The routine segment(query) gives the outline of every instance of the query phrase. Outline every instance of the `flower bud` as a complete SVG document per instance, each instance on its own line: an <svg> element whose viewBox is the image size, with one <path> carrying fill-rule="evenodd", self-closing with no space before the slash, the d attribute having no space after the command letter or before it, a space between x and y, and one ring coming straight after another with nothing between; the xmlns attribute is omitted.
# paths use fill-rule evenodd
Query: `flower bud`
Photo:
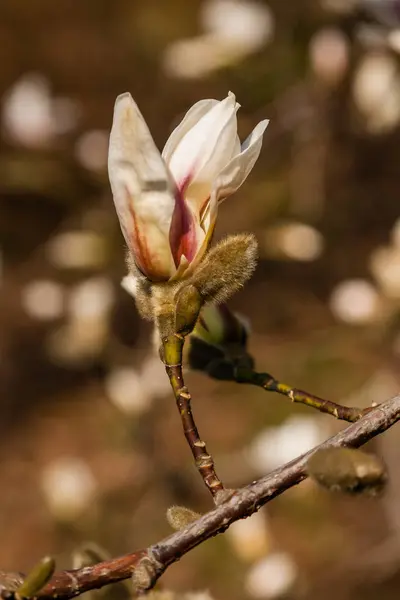
<svg viewBox="0 0 400 600"><path fill-rule="evenodd" d="M169 524L174 530L178 531L184 528L195 521L201 517L200 514L186 507L182 506L174 506L169 507L166 513L166 517Z"/></svg>
<svg viewBox="0 0 400 600"><path fill-rule="evenodd" d="M313 453L307 462L307 471L310 477L322 486L332 491L337 491L354 494L376 495L382 491L387 481L387 475L385 467L381 460L376 456L357 449L347 448L324 448Z"/></svg>
<svg viewBox="0 0 400 600"><path fill-rule="evenodd" d="M218 306L208 305L203 308L194 330L189 339L188 360L191 368L207 372L212 378L223 380L235 380L235 371L238 366L249 368L253 367L253 358L247 353L246 346L249 327L244 318L229 310L226 303Z"/></svg>

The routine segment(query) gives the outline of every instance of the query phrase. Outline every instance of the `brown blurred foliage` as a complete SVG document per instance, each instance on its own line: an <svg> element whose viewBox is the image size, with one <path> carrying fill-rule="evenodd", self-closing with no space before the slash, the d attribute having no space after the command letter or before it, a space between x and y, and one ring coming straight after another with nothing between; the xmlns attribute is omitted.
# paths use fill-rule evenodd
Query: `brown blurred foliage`
<svg viewBox="0 0 400 600"><path fill-rule="evenodd" d="M241 104L238 127L243 138L261 118L271 118L262 154L248 182L221 209L217 233L254 230L260 242L260 263L253 279L231 304L251 319L254 331L249 343L260 368L294 385L332 399L364 406L389 396L398 386L398 298L384 277L370 267L379 246L393 246L393 228L399 216L400 127L395 109L399 83L398 54L388 38L398 25L357 3L344 13L316 0L258 0L273 20L273 33L258 49L200 77L179 78L166 69L165 54L179 40L201 35L201 0L82 0L2 0L0 7L0 95L3 99L0 159L0 246L2 262L0 309L0 483L1 569L26 570L43 554L56 553L67 566L72 548L89 538L115 554L146 545L169 532L165 511L173 503L205 512L210 502L193 466L163 373L151 361L151 328L140 320L131 299L118 285L124 273L124 250L106 175L106 141L116 94L129 90L138 103L160 148L185 111L200 98L222 98L232 89ZM208 588L220 600L252 597L245 583L254 562L275 551L288 553L298 572L295 588L282 590L287 597L395 598L400 582L400 482L396 467L399 454L396 429L373 446L387 462L392 485L383 499L350 498L326 493L307 482L274 502L264 514L266 538L248 559L226 535L199 548L165 575L163 586L180 591ZM284 422L293 413L314 419L324 433L340 425L257 390L207 380L202 374L188 374L199 425L227 485L240 485L260 473L243 452L264 429ZM35 97L27 95L13 113L11 92L24 81L32 81L59 111L35 118ZM368 58L382 59L365 77L373 91L388 64L393 76L381 102L367 101L368 85L354 89ZM50 491L58 487L57 469L64 474L68 494L83 498L82 505L62 518ZM362 279L364 287L341 303L353 309L354 321L335 307L334 293L342 282ZM132 395L139 398L131 407L120 387L132 381ZM82 243L61 238L73 230L88 234ZM36 291L31 284L45 281L55 285ZM48 301L54 310L37 319Z"/></svg>

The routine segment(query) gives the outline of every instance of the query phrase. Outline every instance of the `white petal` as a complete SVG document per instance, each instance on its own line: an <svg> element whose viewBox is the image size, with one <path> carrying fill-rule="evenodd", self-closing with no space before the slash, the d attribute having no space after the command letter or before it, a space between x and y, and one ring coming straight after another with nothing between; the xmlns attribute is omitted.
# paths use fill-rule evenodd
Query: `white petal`
<svg viewBox="0 0 400 600"><path fill-rule="evenodd" d="M215 182L214 187L218 200L221 201L236 191L243 183L251 171L261 151L263 134L269 122L267 119L259 123L242 145L241 153L232 159L224 169L219 174Z"/></svg>
<svg viewBox="0 0 400 600"><path fill-rule="evenodd" d="M236 116L236 102L233 94L229 94L227 98L212 107L203 116L183 137L172 154L168 164L171 172L179 187L188 177L195 178L203 170L202 178L206 177L212 179L225 165L231 157L236 138L237 129Z"/></svg>
<svg viewBox="0 0 400 600"><path fill-rule="evenodd" d="M151 274L156 277L167 278L174 270L169 244L169 230L175 203L175 199L168 171L153 140L146 124L138 108L130 95L126 93L119 96L115 104L113 125L111 131L109 153L109 175L115 204L125 240L139 267L143 269L144 258L142 253L146 250L146 263L153 265Z"/></svg>
<svg viewBox="0 0 400 600"><path fill-rule="evenodd" d="M173 131L167 141L162 152L162 156L166 162L168 164L175 149L189 130L193 128L202 117L217 104L219 104L219 101L212 99L206 99L198 102L189 109L181 122Z"/></svg>

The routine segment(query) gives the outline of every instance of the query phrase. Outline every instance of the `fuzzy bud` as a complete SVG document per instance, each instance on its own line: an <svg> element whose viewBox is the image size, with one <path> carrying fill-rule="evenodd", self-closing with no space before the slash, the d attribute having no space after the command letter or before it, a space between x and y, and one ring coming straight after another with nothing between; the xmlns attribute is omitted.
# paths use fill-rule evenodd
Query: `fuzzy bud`
<svg viewBox="0 0 400 600"><path fill-rule="evenodd" d="M200 514L186 507L182 506L172 506L167 509L166 516L167 520L169 524L174 530L178 531L184 528L200 518Z"/></svg>
<svg viewBox="0 0 400 600"><path fill-rule="evenodd" d="M135 567L132 576L131 580L133 588L133 593L137 595L141 595L151 588L158 576L164 569L162 565L156 561L155 557L151 556L144 556Z"/></svg>
<svg viewBox="0 0 400 600"><path fill-rule="evenodd" d="M205 257L191 278L191 282L199 291L204 301L220 303L224 302L243 286L255 270L257 257L257 242L253 234L238 234L229 236L218 243Z"/></svg>
<svg viewBox="0 0 400 600"><path fill-rule="evenodd" d="M376 495L382 491L387 481L387 475L385 467L378 457L357 449L345 448L325 448L313 453L307 462L307 471L310 477L322 486L331 491L337 491L354 494Z"/></svg>

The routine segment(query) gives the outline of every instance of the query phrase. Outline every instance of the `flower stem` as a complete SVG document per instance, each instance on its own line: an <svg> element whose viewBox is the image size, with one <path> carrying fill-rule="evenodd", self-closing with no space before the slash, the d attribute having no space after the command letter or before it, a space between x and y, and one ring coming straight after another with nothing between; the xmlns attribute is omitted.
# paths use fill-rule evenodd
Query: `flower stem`
<svg viewBox="0 0 400 600"><path fill-rule="evenodd" d="M218 477L215 470L213 458L207 451L205 442L201 440L194 418L191 407L191 396L185 384L182 369L182 353L184 341L184 337L178 334L172 334L162 340L163 357L167 373L175 396L176 402L181 418L184 434L194 457L196 466L206 486L209 490L213 497L215 502L218 503L218 498L224 490L224 486Z"/></svg>
<svg viewBox="0 0 400 600"><path fill-rule="evenodd" d="M288 385L279 381L267 373L260 373L253 371L246 371L237 373L236 381L240 383L246 383L254 385L268 391L276 392L287 397L293 402L300 403L331 415L338 419L350 422L356 422L370 410L370 408L362 409L355 407L347 407L319 397Z"/></svg>

